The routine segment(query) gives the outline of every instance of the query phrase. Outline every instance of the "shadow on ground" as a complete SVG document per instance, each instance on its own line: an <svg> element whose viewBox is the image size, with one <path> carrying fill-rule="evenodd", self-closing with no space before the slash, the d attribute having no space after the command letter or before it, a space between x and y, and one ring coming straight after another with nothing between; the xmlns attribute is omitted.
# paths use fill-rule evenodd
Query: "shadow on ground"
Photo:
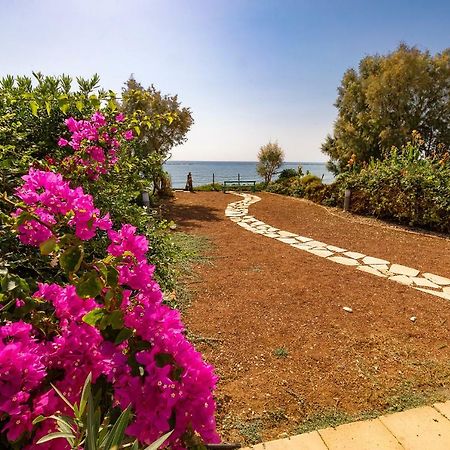
<svg viewBox="0 0 450 450"><path fill-rule="evenodd" d="M186 230L199 227L201 222L208 222L219 221L223 219L223 209L195 204L186 204L176 203L173 199L164 204L162 211L163 216L168 220L172 220L181 228ZM191 196L196 194L187 194Z"/></svg>

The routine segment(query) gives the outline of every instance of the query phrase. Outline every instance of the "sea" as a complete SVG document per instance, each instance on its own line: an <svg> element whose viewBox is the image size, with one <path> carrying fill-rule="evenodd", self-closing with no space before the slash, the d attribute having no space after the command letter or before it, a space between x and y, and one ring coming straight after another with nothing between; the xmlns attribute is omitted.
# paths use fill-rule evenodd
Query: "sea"
<svg viewBox="0 0 450 450"><path fill-rule="evenodd" d="M184 188L186 184L187 174L191 171L193 182L193 186L198 186L212 183L214 178L214 182L221 184L224 180L263 181L256 171L257 162L225 161L177 161L169 160L164 165L165 170L170 174L173 188ZM327 170L325 163L303 162L285 162L277 172L281 172L283 169L290 168L297 169L300 164L305 175L308 171L322 179L325 184L331 183L334 179L334 175ZM276 174L273 179L277 178Z"/></svg>

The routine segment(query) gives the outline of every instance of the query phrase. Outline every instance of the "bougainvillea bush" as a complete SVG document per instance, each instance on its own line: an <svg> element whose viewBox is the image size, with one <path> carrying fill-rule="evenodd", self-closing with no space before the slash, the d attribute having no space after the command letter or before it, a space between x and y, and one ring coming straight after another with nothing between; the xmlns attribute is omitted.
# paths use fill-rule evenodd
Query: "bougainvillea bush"
<svg viewBox="0 0 450 450"><path fill-rule="evenodd" d="M96 208L94 198L69 180L72 174L75 180L84 174L94 183L106 172L113 170L119 147L133 138L132 132L121 128L123 117L119 115L111 125L101 113L96 113L88 120L66 120L71 136L60 139L59 145L70 147L74 152L59 163L52 160L52 169L32 166L12 198L4 196L3 200L12 210L8 223L17 235L18 244L32 247L57 274L56 280L37 280L36 289L18 275L3 269L1 276L0 377L0 447L7 449L69 449L68 443L63 438L37 444L38 440L56 429L55 420L33 421L40 416L73 414L70 408L57 393L52 385L72 403L78 402L86 378L91 374L97 407L102 416L116 417L129 406L134 416L125 433L143 445L151 443L168 431L174 430L167 443L173 449L186 448L193 436L198 436L205 442L219 442L214 420L215 404L213 396L216 380L213 370L186 339L179 312L164 305L161 289L153 277L155 267L147 261L149 242L130 224L114 225L108 214ZM101 259L86 250L92 242L99 239L106 241L106 251ZM59 166L63 173L54 170Z"/></svg>

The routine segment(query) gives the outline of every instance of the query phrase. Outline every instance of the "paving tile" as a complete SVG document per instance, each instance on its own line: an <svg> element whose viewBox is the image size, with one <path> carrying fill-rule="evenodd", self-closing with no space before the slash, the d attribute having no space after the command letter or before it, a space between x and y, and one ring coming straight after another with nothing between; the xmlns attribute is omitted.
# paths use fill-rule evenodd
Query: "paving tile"
<svg viewBox="0 0 450 450"><path fill-rule="evenodd" d="M434 283L443 286L450 285L450 279L437 275L430 273L423 273L422 276L428 279Z"/></svg>
<svg viewBox="0 0 450 450"><path fill-rule="evenodd" d="M391 273L399 275L405 275L409 277L417 277L417 276L420 272L419 270L405 266L397 264L392 264L389 270Z"/></svg>
<svg viewBox="0 0 450 450"><path fill-rule="evenodd" d="M390 276L389 279L390 280L397 282L404 285L412 285L413 283L412 279L405 275L393 275L395 276Z"/></svg>
<svg viewBox="0 0 450 450"><path fill-rule="evenodd" d="M354 259L360 259L367 256L361 253L348 251L344 253L344 255Z"/></svg>
<svg viewBox="0 0 450 450"><path fill-rule="evenodd" d="M371 268L372 266L373 268L383 272L385 271L387 272L389 268L390 267L386 264L370 264Z"/></svg>
<svg viewBox="0 0 450 450"><path fill-rule="evenodd" d="M422 288L418 288L418 287L414 289L416 289L423 292L439 297L448 300L450 300L450 293L445 292L441 292L433 290Z"/></svg>
<svg viewBox="0 0 450 450"><path fill-rule="evenodd" d="M280 236L285 237L293 237L297 236L297 234L286 231L281 231L279 232Z"/></svg>
<svg viewBox="0 0 450 450"><path fill-rule="evenodd" d="M406 450L449 450L450 446L450 421L440 414L433 408L428 406L409 410L394 414L380 417L380 421L390 430Z"/></svg>
<svg viewBox="0 0 450 450"><path fill-rule="evenodd" d="M373 264L390 264L389 261L382 259L377 258L368 256L367 255L364 259L363 257L363 262L366 264L372 265Z"/></svg>
<svg viewBox="0 0 450 450"><path fill-rule="evenodd" d="M432 406L436 409L443 415L448 419L450 419L450 401L446 401L448 402L441 403L437 403Z"/></svg>
<svg viewBox="0 0 450 450"><path fill-rule="evenodd" d="M331 251L338 253L341 253L346 251L346 250L339 247L334 246L332 245L328 245L327 248L328 249Z"/></svg>
<svg viewBox="0 0 450 450"><path fill-rule="evenodd" d="M271 232L268 232L264 233L265 236L271 238L278 238L279 236L279 234Z"/></svg>
<svg viewBox="0 0 450 450"><path fill-rule="evenodd" d="M301 250L310 250L313 248L309 246L306 244L296 243L294 244L289 244L293 247L297 248Z"/></svg>
<svg viewBox="0 0 450 450"><path fill-rule="evenodd" d="M350 258L339 256L332 256L328 258L328 259L339 264L345 265L348 266L358 266L359 264L357 260Z"/></svg>
<svg viewBox="0 0 450 450"><path fill-rule="evenodd" d="M324 248L328 245L327 244L319 241L311 240L313 241L309 241L308 244L309 245L313 247L320 248Z"/></svg>
<svg viewBox="0 0 450 450"><path fill-rule="evenodd" d="M281 237L276 239L278 240L285 243L290 244L298 243L298 241L294 238L285 237Z"/></svg>
<svg viewBox="0 0 450 450"><path fill-rule="evenodd" d="M444 293L446 293L450 294L450 286L446 286L448 287L444 287L442 288Z"/></svg>
<svg viewBox="0 0 450 450"><path fill-rule="evenodd" d="M292 447L285 447L294 450L327 450L327 448L317 431L306 433L299 435L290 437L289 441Z"/></svg>
<svg viewBox="0 0 450 450"><path fill-rule="evenodd" d="M370 274L375 275L379 277L388 277L376 269L370 266L358 266L357 269Z"/></svg>
<svg viewBox="0 0 450 450"><path fill-rule="evenodd" d="M324 257L328 257L333 255L333 253L328 250L324 249L320 249L314 248L310 250L305 250L308 252L313 254L317 256Z"/></svg>
<svg viewBox="0 0 450 450"><path fill-rule="evenodd" d="M416 286L423 287L427 287L432 288L439 289L442 287L438 285L425 278L419 277L411 277L411 278Z"/></svg>
<svg viewBox="0 0 450 450"><path fill-rule="evenodd" d="M329 450L403 450L403 448L392 434L379 420L360 421L342 425L335 428L328 428L318 431Z"/></svg>
<svg viewBox="0 0 450 450"><path fill-rule="evenodd" d="M309 242L314 240L311 238L306 237L302 236L296 236L296 239L300 241L301 242Z"/></svg>

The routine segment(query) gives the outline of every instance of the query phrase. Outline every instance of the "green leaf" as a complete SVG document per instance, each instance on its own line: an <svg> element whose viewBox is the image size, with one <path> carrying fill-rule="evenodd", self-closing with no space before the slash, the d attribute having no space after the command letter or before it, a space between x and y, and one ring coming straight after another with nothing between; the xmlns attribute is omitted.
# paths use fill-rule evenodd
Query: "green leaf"
<svg viewBox="0 0 450 450"><path fill-rule="evenodd" d="M119 276L118 272L116 268L112 266L108 266L107 269L107 282L109 286L117 286L118 282L118 278Z"/></svg>
<svg viewBox="0 0 450 450"><path fill-rule="evenodd" d="M70 105L70 103L66 96L61 96L58 100L58 104L61 111L65 114L66 114L69 109Z"/></svg>
<svg viewBox="0 0 450 450"><path fill-rule="evenodd" d="M75 104L77 109L78 109L79 112L82 112L84 105L82 100L77 100Z"/></svg>
<svg viewBox="0 0 450 450"><path fill-rule="evenodd" d="M141 131L141 130L139 126L135 126L134 129L138 137L139 135L140 137Z"/></svg>
<svg viewBox="0 0 450 450"><path fill-rule="evenodd" d="M103 318L105 314L105 310L102 308L95 308L85 315L83 316L82 320L86 323L90 325L94 326ZM81 403L80 406L81 408Z"/></svg>
<svg viewBox="0 0 450 450"><path fill-rule="evenodd" d="M51 105L50 101L45 101L45 106L48 116L50 116L51 112Z"/></svg>
<svg viewBox="0 0 450 450"><path fill-rule="evenodd" d="M63 394L51 383L50 383L52 387L61 399L73 410L74 410L73 406Z"/></svg>
<svg viewBox="0 0 450 450"><path fill-rule="evenodd" d="M97 450L97 443L99 424L99 412L95 411L94 402L91 390L89 389L87 401L88 410L87 415L87 427L86 450Z"/></svg>
<svg viewBox="0 0 450 450"><path fill-rule="evenodd" d="M118 345L132 336L133 336L133 330L129 328L123 328L118 334L115 339L114 344Z"/></svg>
<svg viewBox="0 0 450 450"><path fill-rule="evenodd" d="M82 416L83 413L88 401L88 397L91 391L90 392L91 387L92 373L89 373L85 381L80 399L79 408L79 416ZM83 318L83 319L86 323L90 323L84 320L86 316L86 314Z"/></svg>
<svg viewBox="0 0 450 450"><path fill-rule="evenodd" d="M87 273L80 278L76 285L76 291L79 296L83 298L94 298L100 294L104 286L104 283L98 275L97 271L92 271Z"/></svg>
<svg viewBox="0 0 450 450"><path fill-rule="evenodd" d="M31 101L30 102L30 106L32 114L32 115L37 116L38 116L38 111L39 107L38 103L34 100L33 100Z"/></svg>
<svg viewBox="0 0 450 450"><path fill-rule="evenodd" d="M42 255L49 255L55 249L57 242L56 238L55 237L51 237L51 238L41 243L39 247Z"/></svg>
<svg viewBox="0 0 450 450"><path fill-rule="evenodd" d="M67 274L74 273L78 271L81 265L84 256L84 252L83 247L77 246L70 247L61 254L59 262L61 267L65 272Z"/></svg>
<svg viewBox="0 0 450 450"><path fill-rule="evenodd" d="M40 415L36 417L32 422L33 425L35 425L45 420L47 420L47 417L42 415Z"/></svg>
<svg viewBox="0 0 450 450"><path fill-rule="evenodd" d="M168 439L173 432L173 430L169 432L162 436L154 442L145 448L144 450L158 450L161 445Z"/></svg>
<svg viewBox="0 0 450 450"><path fill-rule="evenodd" d="M116 310L112 312L111 312L109 316L108 322L111 326L112 328L117 330L123 328L123 312L120 310Z"/></svg>
<svg viewBox="0 0 450 450"><path fill-rule="evenodd" d="M115 423L108 435L104 446L104 450L110 450L117 446L117 447L122 443L124 436L125 430L131 418L130 406L128 406L121 414Z"/></svg>
<svg viewBox="0 0 450 450"><path fill-rule="evenodd" d="M41 444L49 441L52 440L60 438L73 439L76 437L73 434L69 433L58 432L54 432L47 435L43 437L37 441L37 444Z"/></svg>

